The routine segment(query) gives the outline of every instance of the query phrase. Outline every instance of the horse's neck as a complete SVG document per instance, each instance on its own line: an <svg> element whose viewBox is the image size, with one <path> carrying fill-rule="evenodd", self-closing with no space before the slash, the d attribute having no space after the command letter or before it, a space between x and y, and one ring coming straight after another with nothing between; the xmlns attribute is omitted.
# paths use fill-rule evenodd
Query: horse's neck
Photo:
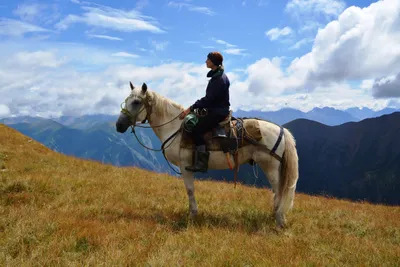
<svg viewBox="0 0 400 267"><path fill-rule="evenodd" d="M152 113L151 113L149 122L152 127L154 132L161 141L163 142L170 136L180 128L182 121L178 117L182 110L174 106L167 108L167 105L153 105L152 109ZM158 98L158 95L154 93L154 98ZM154 99L156 103L157 102L162 100L158 99ZM162 110L156 110L157 108ZM164 126L156 127L160 125Z"/></svg>

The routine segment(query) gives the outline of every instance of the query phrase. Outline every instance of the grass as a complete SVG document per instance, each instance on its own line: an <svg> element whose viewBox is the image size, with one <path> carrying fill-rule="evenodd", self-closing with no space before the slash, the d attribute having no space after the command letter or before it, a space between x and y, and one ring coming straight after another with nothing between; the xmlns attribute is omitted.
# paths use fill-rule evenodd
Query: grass
<svg viewBox="0 0 400 267"><path fill-rule="evenodd" d="M400 208L345 201L301 194L296 194L294 209L288 214L289 230L275 231L275 222L271 216L272 196L270 190L247 187L239 184L235 190L232 184L212 181L196 181L195 185L200 215L194 220L188 220L188 203L183 181L167 175L154 173L134 168L120 168L58 154L12 129L0 124L0 157L5 171L0 171L0 266L7 266L170 266L400 266Z"/></svg>

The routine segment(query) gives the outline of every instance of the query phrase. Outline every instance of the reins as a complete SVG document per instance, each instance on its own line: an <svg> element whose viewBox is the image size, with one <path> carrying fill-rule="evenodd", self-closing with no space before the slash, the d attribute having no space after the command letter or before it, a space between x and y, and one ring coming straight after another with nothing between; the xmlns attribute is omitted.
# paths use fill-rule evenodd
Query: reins
<svg viewBox="0 0 400 267"><path fill-rule="evenodd" d="M157 128L162 127L172 122L178 118L183 112L183 111L180 113L175 117L169 121L165 123L155 126L153 126L131 125L131 133L133 133L139 144L143 147L149 150L158 152L162 151L163 155L169 166L174 172L180 175L181 175L181 173L176 171L170 164L165 155L165 149L169 148L172 145L176 138L181 128L180 128L176 131L169 137L163 142L160 149L154 149L147 146L142 143L136 134L135 127L144 128ZM148 120L149 122L149 117L151 112L151 108L150 104L143 101L143 105L144 107L139 111L137 115L138 115L146 109L147 110L146 119L143 121ZM122 102L121 105L121 112L129 117L131 120L136 122L136 118L125 108L122 107ZM170 144L166 147L164 147L166 143L172 139L173 137L173 139ZM144 98L141 99L144 100Z"/></svg>

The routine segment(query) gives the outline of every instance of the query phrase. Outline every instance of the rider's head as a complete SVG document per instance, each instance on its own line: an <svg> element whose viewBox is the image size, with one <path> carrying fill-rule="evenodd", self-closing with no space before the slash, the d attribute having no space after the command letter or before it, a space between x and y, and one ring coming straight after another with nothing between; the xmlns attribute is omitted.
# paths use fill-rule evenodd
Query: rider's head
<svg viewBox="0 0 400 267"><path fill-rule="evenodd" d="M208 68L214 69L221 65L222 65L223 61L223 56L218 52L210 52L207 56L206 64Z"/></svg>

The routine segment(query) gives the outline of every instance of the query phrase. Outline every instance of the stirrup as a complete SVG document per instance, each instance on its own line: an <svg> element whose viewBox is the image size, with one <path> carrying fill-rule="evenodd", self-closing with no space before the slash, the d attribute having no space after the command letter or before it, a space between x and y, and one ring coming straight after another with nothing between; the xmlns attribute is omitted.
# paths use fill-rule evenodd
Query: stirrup
<svg viewBox="0 0 400 267"><path fill-rule="evenodd" d="M188 171L195 172L207 172L208 168L209 151L203 152L201 152L196 150L195 149L194 154L193 164L184 168Z"/></svg>

